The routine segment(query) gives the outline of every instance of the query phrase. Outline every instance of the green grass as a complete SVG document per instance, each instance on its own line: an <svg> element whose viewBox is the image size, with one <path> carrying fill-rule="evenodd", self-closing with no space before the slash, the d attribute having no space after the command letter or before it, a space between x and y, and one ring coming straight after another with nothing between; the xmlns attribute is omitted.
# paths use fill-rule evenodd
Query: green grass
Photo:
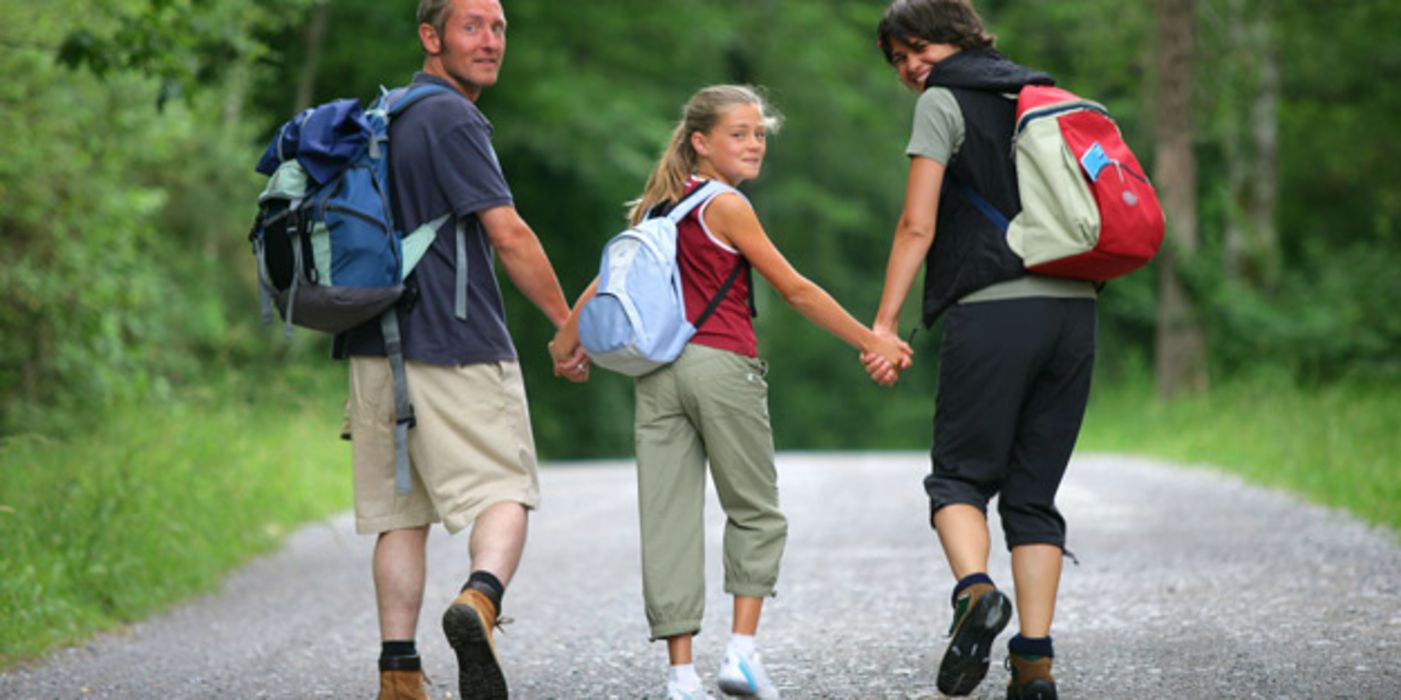
<svg viewBox="0 0 1401 700"><path fill-rule="evenodd" d="M272 550L292 526L350 506L349 445L336 439L343 393L324 373L288 380L304 382L304 399L251 402L255 383L230 380L171 401L102 411L82 418L88 427L66 427L62 439L31 434L0 441L0 639L0 667L149 615L177 601L215 588L224 574L254 556ZM291 384L274 388L273 395L295 396Z"/></svg>
<svg viewBox="0 0 1401 700"><path fill-rule="evenodd" d="M1349 384L1303 389L1285 380L1258 378L1218 386L1206 395L1165 402L1154 399L1151 387L1141 382L1095 390L1078 449L1152 455L1186 463L1208 464L1238 475L1251 482L1293 491L1314 502L1347 510L1370 522L1401 530L1401 392L1401 386Z"/></svg>

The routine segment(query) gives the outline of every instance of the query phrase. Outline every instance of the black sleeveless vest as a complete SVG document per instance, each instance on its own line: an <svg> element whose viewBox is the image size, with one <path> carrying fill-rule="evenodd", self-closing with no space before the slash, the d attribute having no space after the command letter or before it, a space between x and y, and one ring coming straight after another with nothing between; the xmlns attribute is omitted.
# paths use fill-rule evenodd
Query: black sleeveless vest
<svg viewBox="0 0 1401 700"><path fill-rule="evenodd" d="M968 185L1010 219L1021 211L1011 139L1015 125L1015 99L1007 99L1026 84L1054 85L1052 76L1020 66L991 49L963 50L939 63L926 79L926 88L941 87L949 89L958 101L965 124L965 141L947 166L936 222L935 238L927 257L923 305L923 322L927 327L960 298L991 285L1026 275L1022 260L1007 246L1004 234L978 210L959 189L958 182Z"/></svg>

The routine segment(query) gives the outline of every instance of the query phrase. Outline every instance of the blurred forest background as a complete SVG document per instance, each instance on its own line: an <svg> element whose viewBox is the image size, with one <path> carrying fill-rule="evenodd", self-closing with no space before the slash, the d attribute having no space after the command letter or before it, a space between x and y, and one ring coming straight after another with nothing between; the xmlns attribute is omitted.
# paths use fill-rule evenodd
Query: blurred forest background
<svg viewBox="0 0 1401 700"><path fill-rule="evenodd" d="M283 363L325 363L327 339L305 331L290 346L257 322L253 267L245 236L259 182L251 167L274 127L308 104L405 83L421 63L412 2L373 0L108 0L96 2L0 0L0 128L0 285L7 301L0 309L0 431L49 431L57 418L113 401L160 399L220 372L256 377ZM1401 4L1386 0L1273 2L1165 0L1153 3L988 0L978 5L1007 55L1056 74L1061 84L1107 104L1168 199L1172 249L1149 269L1109 285L1102 303L1101 386L1156 372L1158 392L1197 391L1241 373L1275 372L1305 383L1395 381L1401 373L1401 153L1389 122L1401 108L1401 87L1383 77L1401 70L1401 45L1353 40L1401 23ZM912 102L872 43L883 0L568 3L508 0L509 46L500 83L480 99L520 210L541 236L572 299L594 274L600 244L620 226L623 202L637 193L684 99L700 85L729 80L763 85L788 119L761 178L747 187L771 233L796 264L863 319L872 317L901 196ZM849 349L801 319L760 284L760 349L771 361L776 439L785 448L924 447L938 334L918 340L920 370L893 393L871 389ZM600 371L588 387L569 386L550 377L544 345L552 329L522 297L508 290L509 315L527 373L540 449L553 458L627 454L630 447L630 382ZM1156 166L1170 147L1184 146L1193 161L1187 181Z"/></svg>
<svg viewBox="0 0 1401 700"><path fill-rule="evenodd" d="M329 359L328 337L261 326L247 231L261 184L252 167L276 126L307 105L405 83L421 64L412 0L0 0L0 511L0 665L209 589L229 567L274 545L289 526L349 506L348 450L334 437L344 396L344 369ZM976 3L1006 53L1109 107L1157 184L1168 209L1169 244L1151 267L1109 285L1101 299L1098 377L1083 445L1221 464L1401 527L1401 281L1401 149L1392 124L1401 108L1401 45L1381 29L1401 26L1401 4L1392 0L1152 0L983 0ZM519 209L541 237L571 298L594 276L601 244L623 225L623 202L636 195L689 93L710 82L763 85L788 122L771 144L763 177L746 187L770 233L795 264L865 321L873 317L907 168L904 152L915 97L902 89L873 42L884 0L620 0L613 2L504 0L511 31L501 79L478 103L495 125L495 142ZM938 329L916 338L916 367L891 391L872 387L850 349L805 321L760 282L758 336L771 368L771 409L779 449L928 449L938 353ZM631 382L601 370L583 387L552 378L545 345L553 329L505 282L509 318L526 373L538 446L548 461L631 454ZM914 328L918 304L907 303L904 328Z"/></svg>
<svg viewBox="0 0 1401 700"><path fill-rule="evenodd" d="M0 309L0 428L5 434L61 428L62 418L105 403L163 398L214 373L262 374L270 364L324 362L326 339L305 332L290 346L257 322L252 260L245 237L259 183L251 167L274 127L307 104L345 96L372 97L379 86L405 83L421 62L411 2L372 0L109 0L94 2L0 0L0 128L0 283L7 301ZM1157 183L1188 208L1170 206L1171 250L1150 268L1109 286L1102 303L1101 385L1157 371L1159 393L1196 390L1241 373L1278 372L1300 382L1394 381L1401 372L1401 230L1401 153L1389 122L1401 107L1401 87L1379 77L1401 70L1401 46L1352 40L1401 23L1401 5L1385 0L1276 3L1223 0L1145 2L990 0L978 4L1005 53L1108 105L1151 173L1165 146L1184 145L1194 161L1189 180ZM592 278L600 245L621 223L622 202L637 193L684 99L698 86L723 80L762 84L788 118L761 179L748 187L764 221L798 268L829 289L862 319L872 316L902 192L911 101L872 43L883 0L561 3L509 0L510 41L501 81L480 99L520 210L539 232L571 298ZM919 343L921 367L894 393L873 390L847 348L799 318L763 287L759 299L761 351L771 360L776 439L787 448L923 447L937 355L931 333ZM585 388L553 380L543 348L551 328L520 296L508 292L509 313L527 374L542 452L555 458L626 454L629 448L630 383L602 372Z"/></svg>

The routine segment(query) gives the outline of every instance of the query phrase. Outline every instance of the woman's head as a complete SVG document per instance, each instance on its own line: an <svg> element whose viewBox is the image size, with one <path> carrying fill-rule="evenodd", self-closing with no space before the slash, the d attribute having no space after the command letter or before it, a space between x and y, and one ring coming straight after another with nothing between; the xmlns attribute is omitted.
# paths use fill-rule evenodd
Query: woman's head
<svg viewBox="0 0 1401 700"><path fill-rule="evenodd" d="M677 200L684 194L688 178L703 167L713 170L718 166L721 171L706 174L747 179L758 174L755 151L760 162L763 156L763 140L768 133L776 132L783 120L767 103L758 89L744 85L713 85L701 89L689 99L663 153L640 198L631 203L629 220L636 223L657 203Z"/></svg>
<svg viewBox="0 0 1401 700"><path fill-rule="evenodd" d="M960 50L991 48L995 42L995 37L986 31L978 14L967 0L896 0L887 7L878 26L878 43L888 62L894 63L894 40L919 49L923 45L938 44L949 45Z"/></svg>

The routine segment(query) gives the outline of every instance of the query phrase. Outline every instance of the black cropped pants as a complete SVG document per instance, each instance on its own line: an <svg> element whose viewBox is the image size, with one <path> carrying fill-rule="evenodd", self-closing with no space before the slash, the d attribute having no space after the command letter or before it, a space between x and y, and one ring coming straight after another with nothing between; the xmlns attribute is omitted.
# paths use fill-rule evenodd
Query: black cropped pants
<svg viewBox="0 0 1401 700"><path fill-rule="evenodd" d="M935 414L931 474L924 480L933 513L950 504L971 504L984 512L995 495L1008 548L1029 544L1049 544L1064 548L1066 525L1054 501L1079 432L1089 396L1096 340L1096 303L1093 299L1037 297L961 304L950 309L945 320Z"/></svg>

